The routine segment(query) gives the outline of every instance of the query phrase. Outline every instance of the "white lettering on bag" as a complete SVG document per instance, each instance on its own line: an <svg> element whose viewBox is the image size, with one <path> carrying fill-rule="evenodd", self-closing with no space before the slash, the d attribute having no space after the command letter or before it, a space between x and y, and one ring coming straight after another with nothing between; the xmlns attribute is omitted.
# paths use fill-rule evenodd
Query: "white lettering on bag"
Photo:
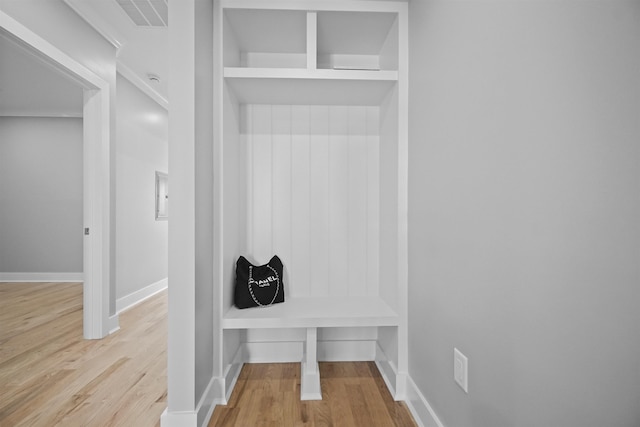
<svg viewBox="0 0 640 427"><path fill-rule="evenodd" d="M270 286L272 282L276 282L277 280L278 279L274 276L268 276L267 278L259 280L253 280L253 283L257 284L260 288Z"/></svg>

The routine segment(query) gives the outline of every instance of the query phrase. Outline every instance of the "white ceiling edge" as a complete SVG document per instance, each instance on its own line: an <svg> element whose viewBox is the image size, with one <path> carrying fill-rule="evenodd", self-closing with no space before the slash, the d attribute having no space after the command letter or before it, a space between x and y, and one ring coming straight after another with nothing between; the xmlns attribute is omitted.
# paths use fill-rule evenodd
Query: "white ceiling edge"
<svg viewBox="0 0 640 427"><path fill-rule="evenodd" d="M169 101L159 93L151 86L149 82L145 80L127 66L118 61L117 66L117 72L142 91L162 107L167 110L169 109Z"/></svg>
<svg viewBox="0 0 640 427"><path fill-rule="evenodd" d="M69 7L97 31L117 49L123 46L127 41L126 37L112 25L109 21L105 19L87 4L86 0L63 0Z"/></svg>

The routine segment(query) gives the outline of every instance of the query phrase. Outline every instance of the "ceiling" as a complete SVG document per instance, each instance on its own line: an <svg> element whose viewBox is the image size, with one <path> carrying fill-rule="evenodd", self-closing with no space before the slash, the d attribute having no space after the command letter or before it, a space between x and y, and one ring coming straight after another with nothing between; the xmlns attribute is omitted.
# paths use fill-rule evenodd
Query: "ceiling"
<svg viewBox="0 0 640 427"><path fill-rule="evenodd" d="M166 52L168 45L167 10L167 0L64 0L64 2L90 24L117 48L117 71L161 105L168 109L167 92L168 66ZM83 93L80 85L49 65L18 42L9 34L0 31L0 116L35 116L82 117ZM144 13L136 18L137 26L129 15L134 11L142 9ZM141 7L142 2L149 4L146 9ZM150 76L158 77L151 80Z"/></svg>

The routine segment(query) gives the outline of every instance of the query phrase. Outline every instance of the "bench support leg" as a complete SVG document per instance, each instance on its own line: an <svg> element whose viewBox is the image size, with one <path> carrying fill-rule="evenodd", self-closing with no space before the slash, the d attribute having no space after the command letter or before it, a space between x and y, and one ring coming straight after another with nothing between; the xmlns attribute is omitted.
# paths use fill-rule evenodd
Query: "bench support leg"
<svg viewBox="0 0 640 427"><path fill-rule="evenodd" d="M322 400L319 368L317 360L317 328L307 328L304 358L301 365L301 400Z"/></svg>

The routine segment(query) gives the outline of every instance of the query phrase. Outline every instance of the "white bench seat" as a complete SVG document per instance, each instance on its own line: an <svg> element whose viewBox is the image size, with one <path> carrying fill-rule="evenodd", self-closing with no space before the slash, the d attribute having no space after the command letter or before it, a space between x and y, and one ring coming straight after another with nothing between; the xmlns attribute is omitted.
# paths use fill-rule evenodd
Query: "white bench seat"
<svg viewBox="0 0 640 427"><path fill-rule="evenodd" d="M223 319L223 329L280 328L337 327L381 326L399 326L399 315L379 297L309 297L288 299L283 303L267 307L260 307L245 309L232 308L228 310Z"/></svg>

